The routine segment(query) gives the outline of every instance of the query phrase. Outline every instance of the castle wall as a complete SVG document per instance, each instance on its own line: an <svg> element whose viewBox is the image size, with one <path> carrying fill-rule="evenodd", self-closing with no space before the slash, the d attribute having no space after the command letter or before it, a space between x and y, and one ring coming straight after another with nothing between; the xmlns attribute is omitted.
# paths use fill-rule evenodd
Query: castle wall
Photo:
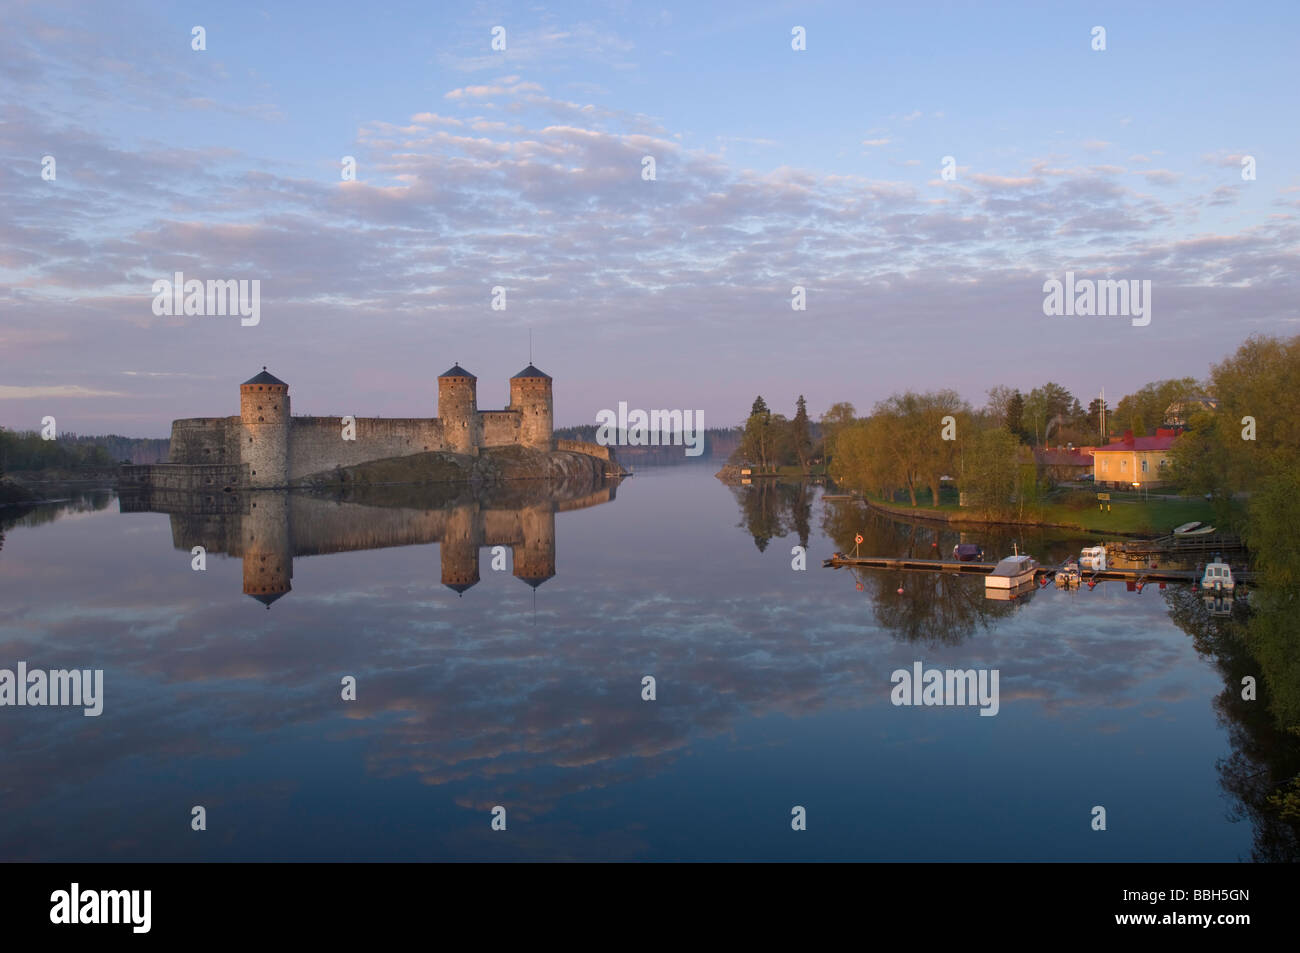
<svg viewBox="0 0 1300 953"><path fill-rule="evenodd" d="M341 466L350 466L374 460L449 449L444 438L443 421L439 418L355 418L355 440L343 440L343 419L339 417L293 417L290 428L288 476L291 481Z"/></svg>
<svg viewBox="0 0 1300 953"><path fill-rule="evenodd" d="M238 431L240 417L230 417L177 419L173 421L167 462L173 464L210 464L239 463L238 446Z"/></svg>
<svg viewBox="0 0 1300 953"><path fill-rule="evenodd" d="M502 410L500 411L484 411L480 413L482 433L482 447L514 446L520 444L521 422L521 413L513 410Z"/></svg>
<svg viewBox="0 0 1300 953"><path fill-rule="evenodd" d="M226 487L238 487L247 483L248 467L238 464L169 464L130 465L119 467L119 486L123 488L145 488L191 492L198 491L220 491Z"/></svg>
<svg viewBox="0 0 1300 953"><path fill-rule="evenodd" d="M609 461L614 459L609 447L583 441L564 439L557 439L555 450L578 453Z"/></svg>

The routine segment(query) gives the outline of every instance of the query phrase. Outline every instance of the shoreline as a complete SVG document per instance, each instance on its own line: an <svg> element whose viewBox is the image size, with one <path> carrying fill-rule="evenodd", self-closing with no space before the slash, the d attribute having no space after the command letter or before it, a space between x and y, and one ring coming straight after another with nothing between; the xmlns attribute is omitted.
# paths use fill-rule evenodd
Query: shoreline
<svg viewBox="0 0 1300 953"><path fill-rule="evenodd" d="M993 526L1025 526L1049 529L1061 529L1070 531L1137 539L1150 538L1151 534L1146 532L1137 533L1106 529L1091 528L1084 525L1049 522L1038 520L990 519L911 507L907 506L881 503L863 496L854 496L853 500L886 515L952 525Z"/></svg>

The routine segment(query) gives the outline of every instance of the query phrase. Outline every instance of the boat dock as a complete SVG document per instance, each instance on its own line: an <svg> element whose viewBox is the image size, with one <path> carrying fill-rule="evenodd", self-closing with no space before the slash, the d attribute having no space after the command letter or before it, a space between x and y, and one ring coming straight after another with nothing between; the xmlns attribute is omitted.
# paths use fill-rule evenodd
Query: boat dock
<svg viewBox="0 0 1300 953"><path fill-rule="evenodd" d="M1170 557L1189 556L1207 556L1226 553L1242 553L1247 550L1239 535L1216 533L1207 534L1190 533L1181 535L1170 534L1162 537L1146 540L1126 541L1108 546L1129 557L1142 556Z"/></svg>
<svg viewBox="0 0 1300 953"><path fill-rule="evenodd" d="M976 575L987 575L997 566L995 562L969 562L903 557L867 557L836 555L822 561L824 568L853 568L954 573ZM1104 570L1080 570L1082 582L1091 585L1098 581L1113 580L1139 583L1200 583L1202 571L1158 568L1111 568ZM1039 566L1034 571L1036 581L1050 579L1061 567ZM1253 582L1254 574L1250 571L1233 568L1233 576L1240 582Z"/></svg>

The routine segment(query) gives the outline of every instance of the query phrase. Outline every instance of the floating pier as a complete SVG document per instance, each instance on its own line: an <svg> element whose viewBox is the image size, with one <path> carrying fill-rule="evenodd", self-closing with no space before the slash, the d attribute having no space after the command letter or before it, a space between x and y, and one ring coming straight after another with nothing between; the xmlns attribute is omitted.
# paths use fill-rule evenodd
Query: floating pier
<svg viewBox="0 0 1300 953"><path fill-rule="evenodd" d="M1246 548L1240 536L1220 533L1171 535L1152 539L1108 544L1107 548L1131 557L1144 556L1170 557L1191 556L1203 556L1226 553L1244 553Z"/></svg>
<svg viewBox="0 0 1300 953"><path fill-rule="evenodd" d="M968 562L902 557L868 557L837 555L823 560L824 568L855 568L903 571L921 571L981 575L987 575L997 566L995 562ZM1090 585L1098 581L1113 580L1140 583L1200 583L1203 571L1157 568L1112 568L1104 570L1080 570L1081 582ZM1040 566L1035 569L1035 580L1053 577L1061 567ZM1233 577L1240 582L1253 582L1254 574L1250 571L1233 568Z"/></svg>

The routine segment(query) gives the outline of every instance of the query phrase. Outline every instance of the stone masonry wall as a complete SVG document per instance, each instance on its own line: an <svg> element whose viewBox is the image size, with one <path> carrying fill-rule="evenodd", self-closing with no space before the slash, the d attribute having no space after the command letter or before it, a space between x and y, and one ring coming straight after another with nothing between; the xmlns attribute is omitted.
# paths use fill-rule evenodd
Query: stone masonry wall
<svg viewBox="0 0 1300 953"><path fill-rule="evenodd" d="M441 418L355 418L356 440L342 440L343 422L342 417L293 417L291 423L290 442L289 480L295 480L340 466L350 466L374 460L446 449Z"/></svg>
<svg viewBox="0 0 1300 953"><path fill-rule="evenodd" d="M503 410L499 411L481 411L483 447L493 447L517 445L520 441L520 431L521 415L518 411Z"/></svg>

